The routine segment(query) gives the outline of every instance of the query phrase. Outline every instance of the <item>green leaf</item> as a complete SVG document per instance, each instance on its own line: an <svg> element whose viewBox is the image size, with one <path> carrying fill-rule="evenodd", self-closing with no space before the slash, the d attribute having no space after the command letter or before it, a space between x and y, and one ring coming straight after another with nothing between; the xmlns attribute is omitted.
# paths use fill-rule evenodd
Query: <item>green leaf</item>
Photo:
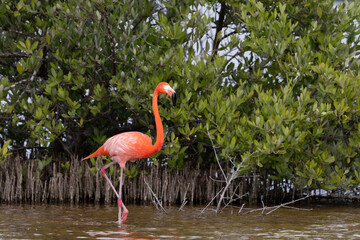
<svg viewBox="0 0 360 240"><path fill-rule="evenodd" d="M334 162L335 161L335 157L334 156L330 156L324 160L326 163L330 163L329 164Z"/></svg>
<svg viewBox="0 0 360 240"><path fill-rule="evenodd" d="M38 41L35 41L31 46L30 50L33 51L37 48L38 44Z"/></svg>
<svg viewBox="0 0 360 240"><path fill-rule="evenodd" d="M27 51L27 48L24 42L20 41L18 41L17 46L20 50L25 51Z"/></svg>
<svg viewBox="0 0 360 240"><path fill-rule="evenodd" d="M309 186L313 185L312 184L313 179L311 177L309 180L308 178L307 185Z"/></svg>
<svg viewBox="0 0 360 240"><path fill-rule="evenodd" d="M11 140L7 140L4 144L2 148L2 156L7 156L8 148L11 142Z"/></svg>
<svg viewBox="0 0 360 240"><path fill-rule="evenodd" d="M23 8L24 4L23 0L21 0L17 3L16 7L19 12L22 8Z"/></svg>
<svg viewBox="0 0 360 240"><path fill-rule="evenodd" d="M31 50L31 44L29 39L27 38L25 43L26 47L27 50Z"/></svg>
<svg viewBox="0 0 360 240"><path fill-rule="evenodd" d="M320 18L322 17L322 9L320 5L318 5L317 8L317 13Z"/></svg>
<svg viewBox="0 0 360 240"><path fill-rule="evenodd" d="M24 69L19 62L17 62L16 67L19 74L22 74L24 71Z"/></svg>
<svg viewBox="0 0 360 240"><path fill-rule="evenodd" d="M49 44L51 39L49 34L47 33L45 36L46 43Z"/></svg>
<svg viewBox="0 0 360 240"><path fill-rule="evenodd" d="M231 140L230 146L231 145L233 147L235 147L236 141L236 137L234 136Z"/></svg>

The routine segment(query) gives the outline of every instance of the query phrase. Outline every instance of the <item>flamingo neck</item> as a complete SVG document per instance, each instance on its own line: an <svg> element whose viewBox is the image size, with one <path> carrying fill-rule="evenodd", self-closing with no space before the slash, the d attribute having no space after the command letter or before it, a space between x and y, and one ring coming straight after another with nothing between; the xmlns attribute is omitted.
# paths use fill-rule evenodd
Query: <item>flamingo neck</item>
<svg viewBox="0 0 360 240"><path fill-rule="evenodd" d="M156 141L154 145L153 146L153 154L154 154L160 151L162 147L164 140L164 132L162 123L159 112L158 107L158 92L156 88L153 95L152 103L153 107L153 111L155 119L156 129Z"/></svg>

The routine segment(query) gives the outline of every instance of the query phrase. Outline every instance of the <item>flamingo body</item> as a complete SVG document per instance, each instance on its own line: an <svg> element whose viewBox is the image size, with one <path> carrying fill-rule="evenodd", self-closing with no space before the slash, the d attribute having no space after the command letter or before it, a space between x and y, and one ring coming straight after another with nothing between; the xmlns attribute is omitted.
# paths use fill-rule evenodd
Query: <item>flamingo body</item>
<svg viewBox="0 0 360 240"><path fill-rule="evenodd" d="M157 134L156 142L152 146L152 141L150 137L145 134L138 132L126 132L118 134L110 138L98 149L90 155L82 159L82 161L91 157L96 157L102 155L109 155L113 161L102 168L101 171L104 176L114 191L118 198L119 216L119 223L125 221L128 215L128 211L123 203L121 199L123 171L127 161L134 161L138 159L148 157L160 151L163 144L164 138L163 127L159 113L157 100L159 93L168 94L172 99L174 106L176 101L176 93L167 83L163 82L157 85L154 92L152 102ZM120 164L121 170L119 189L119 193L116 192L115 188L107 176L105 172L106 169L116 163ZM125 209L123 215L121 215L121 208Z"/></svg>
<svg viewBox="0 0 360 240"><path fill-rule="evenodd" d="M159 151L161 149L153 149L152 141L149 136L140 132L123 132L125 133L118 134L110 138L95 152L84 159L101 155L105 155L109 156L120 165L121 168L124 168L127 161L135 161L138 159L149 157Z"/></svg>

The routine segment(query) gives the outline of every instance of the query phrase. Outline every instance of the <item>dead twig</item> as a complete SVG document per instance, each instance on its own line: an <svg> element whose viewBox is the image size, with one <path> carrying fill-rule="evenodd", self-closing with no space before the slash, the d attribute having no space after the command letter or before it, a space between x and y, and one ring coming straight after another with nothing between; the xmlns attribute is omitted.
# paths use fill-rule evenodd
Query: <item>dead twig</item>
<svg viewBox="0 0 360 240"><path fill-rule="evenodd" d="M240 214L240 210L237 215L245 215L249 214L253 212L259 211L263 211L262 212L260 215L260 216L264 216L268 215L277 210L281 207L285 207L292 208L285 205L287 205L292 204L299 201L303 200L311 196L312 195L308 195L302 198L298 199L285 203L276 206L270 207L266 207L263 203L263 208L255 209L250 210L242 214ZM294 209L300 210L304 210L308 211L313 209L305 209L295 208ZM264 214L265 209L272 209L269 212L265 213Z"/></svg>
<svg viewBox="0 0 360 240"><path fill-rule="evenodd" d="M285 208L297 210L307 211L311 211L314 209L310 208L300 208L288 206L283 206L283 208Z"/></svg>
<svg viewBox="0 0 360 240"><path fill-rule="evenodd" d="M226 183L224 182L227 182L223 180L219 180L212 178L210 175L209 177L210 179L216 182Z"/></svg>
<svg viewBox="0 0 360 240"><path fill-rule="evenodd" d="M265 214L265 215L269 215L271 213L275 211L281 207L283 207L290 204L303 200L311 196L312 195L308 195L304 197L296 200L293 200L293 201L282 204L279 205L274 207L274 209L266 213Z"/></svg>
<svg viewBox="0 0 360 240"><path fill-rule="evenodd" d="M237 178L238 173L240 169L240 168L245 160L246 160L258 151L255 151L248 156L243 159L238 165L236 169L231 175L229 179L226 179L226 185L222 193L219 201L218 204L216 211L217 214L221 212L222 211L219 211L221 204L225 196L225 194L227 190L231 184L232 181ZM231 198L229 201L230 202L232 202Z"/></svg>
<svg viewBox="0 0 360 240"><path fill-rule="evenodd" d="M266 210L266 206L264 204L263 200L263 196L261 196L261 201L263 208L261 215L263 215L264 211Z"/></svg>
<svg viewBox="0 0 360 240"><path fill-rule="evenodd" d="M245 204L246 203L243 203L239 210L237 214L237 216L240 215L241 212Z"/></svg>
<svg viewBox="0 0 360 240"><path fill-rule="evenodd" d="M224 186L212 199L201 212L201 215L206 209L214 200L221 192L224 188Z"/></svg>
<svg viewBox="0 0 360 240"><path fill-rule="evenodd" d="M243 158L243 159L232 173L230 176L227 176L224 171L220 163L220 161L217 155L216 149L210 134L208 125L206 125L208 135L212 145L217 162L224 178L226 183L225 187L220 191L222 191L217 206L216 210L216 214L218 214L227 206L232 202L234 201L233 199L234 193L233 195L227 203L223 202L225 203L225 207L220 210L220 207L225 198L225 195L227 190L231 184L233 180L237 178L239 170L244 162L246 160L254 154L258 152L256 151L255 151L246 157ZM233 169L235 168L235 164L230 158L230 162L232 162L233 166L234 164Z"/></svg>
<svg viewBox="0 0 360 240"><path fill-rule="evenodd" d="M208 135L212 145L214 151L215 157L217 161L218 164L223 176L225 179L225 181L227 181L227 177L222 168L218 157L217 154L215 147L215 146L210 135L209 128L209 127L210 126L206 125Z"/></svg>
<svg viewBox="0 0 360 240"><path fill-rule="evenodd" d="M237 186L234 191L232 195L230 195L232 196L228 198L224 198L225 201L225 199L229 199L229 200L226 204L224 200L224 206L221 210L220 212L221 212L229 205L234 201L235 201L241 198L242 197L236 198L234 199L235 194L236 196L236 191L238 188L238 186Z"/></svg>
<svg viewBox="0 0 360 240"><path fill-rule="evenodd" d="M178 212L182 211L183 207L187 204L188 200L187 201L186 195L190 185L190 183L189 183L186 189L182 203L178 211Z"/></svg>
<svg viewBox="0 0 360 240"><path fill-rule="evenodd" d="M144 181L153 197L153 202L157 209L160 209L157 207L161 207L160 208L163 212L167 213L167 212L163 207L161 201L160 202L156 195L152 190L147 181L146 182L146 178L144 176Z"/></svg>

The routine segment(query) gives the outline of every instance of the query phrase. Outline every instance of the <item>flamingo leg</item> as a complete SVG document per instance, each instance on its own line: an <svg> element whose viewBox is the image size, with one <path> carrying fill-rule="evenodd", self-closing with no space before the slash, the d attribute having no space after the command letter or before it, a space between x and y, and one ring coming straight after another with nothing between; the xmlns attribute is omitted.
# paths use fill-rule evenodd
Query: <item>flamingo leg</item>
<svg viewBox="0 0 360 240"><path fill-rule="evenodd" d="M120 222L125 222L127 218L128 214L128 210L125 206L122 201L122 194L123 176L123 168L121 168L120 182L119 191L118 205L119 209L119 213L118 217L120 225L122 223ZM122 215L121 213L121 209L122 207L124 211Z"/></svg>
<svg viewBox="0 0 360 240"><path fill-rule="evenodd" d="M115 188L108 177L107 176L105 172L105 170L117 162L113 161L103 167L101 168L101 172L108 182L112 188L118 198L119 198L119 196Z"/></svg>
<svg viewBox="0 0 360 240"><path fill-rule="evenodd" d="M122 221L123 222L127 219L128 211L124 204L122 202L121 195L122 191L123 173L123 168L121 168L121 171L119 193L116 190L111 181L107 176L105 172L105 170L117 162L115 161L113 161L101 168L101 172L108 182L115 193L118 199L119 214L118 219L119 219L119 223L120 225ZM121 213L121 208L125 209L124 210L123 215Z"/></svg>

